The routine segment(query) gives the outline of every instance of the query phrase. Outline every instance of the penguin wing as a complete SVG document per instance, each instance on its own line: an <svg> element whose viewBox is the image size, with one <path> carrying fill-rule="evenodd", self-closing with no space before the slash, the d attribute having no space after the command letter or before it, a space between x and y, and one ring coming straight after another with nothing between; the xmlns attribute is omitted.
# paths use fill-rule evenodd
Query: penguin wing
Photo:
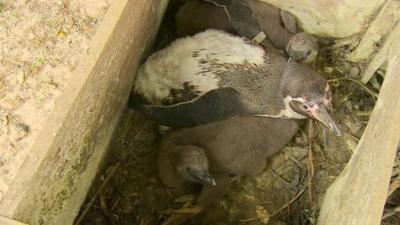
<svg viewBox="0 0 400 225"><path fill-rule="evenodd" d="M245 1L237 0L205 0L208 2L215 4L216 6L223 7L227 13L228 17L236 31L241 35L251 40L257 36L262 30L262 29L256 17L248 5Z"/></svg>
<svg viewBox="0 0 400 225"><path fill-rule="evenodd" d="M228 87L226 88L220 88L212 90L190 101L168 106L150 105L140 102L130 101L129 107L140 111L146 118L155 122L161 125L178 128L191 127L227 119L238 116L250 115L255 114L242 101L240 93L233 88Z"/></svg>
<svg viewBox="0 0 400 225"><path fill-rule="evenodd" d="M282 22L285 28L290 32L294 34L296 34L298 31L296 18L290 13L286 11L282 10L280 10L280 14Z"/></svg>

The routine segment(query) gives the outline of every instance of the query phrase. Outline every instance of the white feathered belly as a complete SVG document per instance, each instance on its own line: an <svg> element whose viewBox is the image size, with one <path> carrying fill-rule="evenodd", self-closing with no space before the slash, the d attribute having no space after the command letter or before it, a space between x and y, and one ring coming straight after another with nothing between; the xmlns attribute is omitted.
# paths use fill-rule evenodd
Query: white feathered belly
<svg viewBox="0 0 400 225"><path fill-rule="evenodd" d="M253 64L260 65L264 63L264 50L260 47L252 45L246 40L239 37L233 36L222 31L212 30L208 30L191 37L179 39L174 42L168 47L150 56L140 68L134 86L134 92L143 96L150 104L159 104L171 94L171 90L181 90L190 85L190 91L201 94L217 88L220 78L217 74L218 71L230 69L227 67L215 65L238 64L248 62Z"/></svg>

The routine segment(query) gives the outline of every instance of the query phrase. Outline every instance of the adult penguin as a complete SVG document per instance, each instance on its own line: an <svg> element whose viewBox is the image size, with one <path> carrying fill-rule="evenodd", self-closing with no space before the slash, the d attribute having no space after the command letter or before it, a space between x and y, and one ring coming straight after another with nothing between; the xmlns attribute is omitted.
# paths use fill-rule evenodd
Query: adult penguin
<svg viewBox="0 0 400 225"><path fill-rule="evenodd" d="M327 80L320 74L305 65L289 60L274 51L265 50L259 46L253 44L247 39L216 30L208 30L193 36L179 39L168 47L150 56L140 68L134 84L134 93L135 97L130 100L131 107L141 111L145 116L161 125L173 127L189 127L239 116L249 115L279 118L293 118L297 119L312 118L317 120L325 125L339 137L340 130L327 111L331 106L331 97L330 90Z"/></svg>

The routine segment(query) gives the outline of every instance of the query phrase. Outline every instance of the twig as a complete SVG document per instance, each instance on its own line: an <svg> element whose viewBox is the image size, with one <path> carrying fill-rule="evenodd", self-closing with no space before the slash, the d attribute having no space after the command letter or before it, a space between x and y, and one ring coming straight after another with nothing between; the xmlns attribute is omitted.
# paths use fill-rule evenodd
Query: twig
<svg viewBox="0 0 400 225"><path fill-rule="evenodd" d="M288 207L300 197L305 191L305 190L311 186L311 181L314 173L312 169L312 173L308 173L307 175L308 179L307 183L304 188L299 191L292 199L280 208L270 215L270 219L271 218L275 216ZM248 219L240 220L240 222L250 222L255 220L259 218L250 218ZM292 159L299 168L301 171L301 166L299 162L293 157L291 156ZM305 178L305 176L302 177L304 178L300 180L300 184L304 182ZM309 129L309 133L310 135L310 131ZM311 137L311 135L308 136ZM310 139L309 142L310 143ZM310 146L312 145L308 145ZM310 147L309 148L310 151ZM312 158L312 155L311 156Z"/></svg>
<svg viewBox="0 0 400 225"><path fill-rule="evenodd" d="M119 217L114 214L112 212L108 207L106 203L106 200L104 195L103 193L105 192L101 192L99 196L100 200L100 206L101 210L107 219L114 225L116 225L115 221L118 219L118 218Z"/></svg>
<svg viewBox="0 0 400 225"><path fill-rule="evenodd" d="M81 214L76 221L75 225L80 225L85 217L87 213L97 198L107 185L112 176L114 175L119 168L121 164L121 162L118 162L113 168L103 182L96 191L84 209Z"/></svg>
<svg viewBox="0 0 400 225"><path fill-rule="evenodd" d="M398 206L394 208L389 212L385 213L382 217L382 220L392 216L398 212L400 212L400 206Z"/></svg>
<svg viewBox="0 0 400 225"><path fill-rule="evenodd" d="M297 166L299 168L300 172L300 174L304 174L302 172L302 166L298 160L294 157L291 155L290 158Z"/></svg>
<svg viewBox="0 0 400 225"><path fill-rule="evenodd" d="M151 224L151 219L149 215L148 215L144 216L144 217L140 219L140 221L139 225L147 225Z"/></svg>
<svg viewBox="0 0 400 225"><path fill-rule="evenodd" d="M374 101L375 103L377 96L378 98L378 93L375 92L369 88L364 84L362 82L352 78L346 77L339 77L341 78L336 78L328 80L329 83L336 82L341 80L345 80L350 81L357 84L363 88L368 94L370 94Z"/></svg>
<svg viewBox="0 0 400 225"><path fill-rule="evenodd" d="M174 203L179 203L194 202L196 197L194 194L189 194L181 196L180 196L174 199Z"/></svg>
<svg viewBox="0 0 400 225"><path fill-rule="evenodd" d="M252 217L254 218L242 219L238 220L242 223L245 223L254 221L260 219L257 217Z"/></svg>
<svg viewBox="0 0 400 225"><path fill-rule="evenodd" d="M355 115L358 116L365 116L369 117L371 115L372 111L359 111L355 112Z"/></svg>
<svg viewBox="0 0 400 225"><path fill-rule="evenodd" d="M119 204L121 199L120 195L119 197L118 195L115 200L115 198L113 199L113 203L110 210L113 211L114 211Z"/></svg>
<svg viewBox="0 0 400 225"><path fill-rule="evenodd" d="M180 214L176 214L169 216L166 220L165 219L161 225L178 225L182 223L181 221L184 217L186 215Z"/></svg>
<svg viewBox="0 0 400 225"><path fill-rule="evenodd" d="M310 118L309 122L308 133L308 165L307 163L308 171L308 178L309 176L308 183L308 194L311 202L313 201L312 194L312 180L314 173L313 153L312 150L312 138L313 126L313 122Z"/></svg>
<svg viewBox="0 0 400 225"><path fill-rule="evenodd" d="M200 207L192 207L188 208L174 209L169 209L163 210L158 213L163 214L169 215L172 214L197 214L201 212L202 210L202 208Z"/></svg>
<svg viewBox="0 0 400 225"><path fill-rule="evenodd" d="M281 212L283 210L289 206L294 202L303 194L306 189L308 185L308 183L306 186L297 193L297 195L284 205L273 213L271 214L270 218L274 217L275 216Z"/></svg>
<svg viewBox="0 0 400 225"><path fill-rule="evenodd" d="M194 216L194 214L172 214L174 215L170 215L161 225L179 225L185 222ZM191 202L186 202L182 208L181 209L187 208L191 206Z"/></svg>
<svg viewBox="0 0 400 225"><path fill-rule="evenodd" d="M86 206L82 211L82 212L77 219L75 223L75 225L80 225L91 207L94 203L97 198L103 190L104 190L108 183L114 175L118 170L122 164L122 162L118 161L116 165L112 168L111 172L106 176L103 182L96 191L93 195L90 200ZM148 122L145 122L134 136L133 139L136 139L140 132L145 126ZM121 159L124 159L128 153L128 148L126 148L121 154Z"/></svg>
<svg viewBox="0 0 400 225"><path fill-rule="evenodd" d="M290 181L285 178L280 174L279 174L272 168L270 168L272 174L279 178L285 183L288 185L292 184L290 182Z"/></svg>
<svg viewBox="0 0 400 225"><path fill-rule="evenodd" d="M390 196L400 187L400 177L399 175L395 175L397 176L393 178L392 179L392 182L390 183L387 196L389 197ZM400 160L396 155L394 165L397 165L397 167L400 167ZM394 176L394 174L393 173L396 172L394 168L392 172L392 178Z"/></svg>
<svg viewBox="0 0 400 225"><path fill-rule="evenodd" d="M390 183L388 192L387 197L391 196L400 186L400 176L397 177Z"/></svg>
<svg viewBox="0 0 400 225"><path fill-rule="evenodd" d="M308 180L308 191L309 199L311 203L312 209L312 215L314 219L315 217L315 210L312 191L313 190L312 183L314 175L315 170L314 165L314 161L312 148L313 134L313 120L311 119L309 119L308 134L308 162L307 166Z"/></svg>

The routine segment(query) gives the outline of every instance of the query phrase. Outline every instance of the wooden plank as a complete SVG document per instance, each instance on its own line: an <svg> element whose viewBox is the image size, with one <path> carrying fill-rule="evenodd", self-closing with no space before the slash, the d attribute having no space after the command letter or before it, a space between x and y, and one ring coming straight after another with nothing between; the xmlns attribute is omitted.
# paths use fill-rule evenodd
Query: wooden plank
<svg viewBox="0 0 400 225"><path fill-rule="evenodd" d="M3 216L0 216L0 224L3 225L29 225L18 221L7 218Z"/></svg>
<svg viewBox="0 0 400 225"><path fill-rule="evenodd" d="M382 46L385 41L384 40L391 32L394 29L400 18L400 2L393 0L388 0L384 5L376 17L369 25L367 31L363 35L361 40L356 49L351 52L346 58L350 61L355 62L359 62L368 59L372 55L380 49L375 48L378 44Z"/></svg>
<svg viewBox="0 0 400 225"><path fill-rule="evenodd" d="M72 74L69 83L61 97L57 100L54 111L45 121L46 126L40 133L30 153L0 204L0 214L12 218L34 225L67 225L72 224L85 198L87 192L99 168L115 129L126 106L135 72L146 49L150 47L167 4L169 0L113 0L94 37L90 47L88 56L81 59L78 69Z"/></svg>
<svg viewBox="0 0 400 225"><path fill-rule="evenodd" d="M398 44L398 39L400 36L400 23L398 23L393 29L390 33L382 46L380 51L376 54L368 64L361 76L361 82L366 83L368 83L380 66L381 67L386 61L387 63L388 58L396 48L396 44Z"/></svg>
<svg viewBox="0 0 400 225"><path fill-rule="evenodd" d="M348 164L337 179L328 189L323 202L317 224L322 225L379 225L381 222L381 218L386 198L395 155L400 136L400 78L398 74L400 70L400 63L399 42L397 42L396 55L388 62L388 68L383 85L381 89L379 97L368 124L360 141Z"/></svg>

